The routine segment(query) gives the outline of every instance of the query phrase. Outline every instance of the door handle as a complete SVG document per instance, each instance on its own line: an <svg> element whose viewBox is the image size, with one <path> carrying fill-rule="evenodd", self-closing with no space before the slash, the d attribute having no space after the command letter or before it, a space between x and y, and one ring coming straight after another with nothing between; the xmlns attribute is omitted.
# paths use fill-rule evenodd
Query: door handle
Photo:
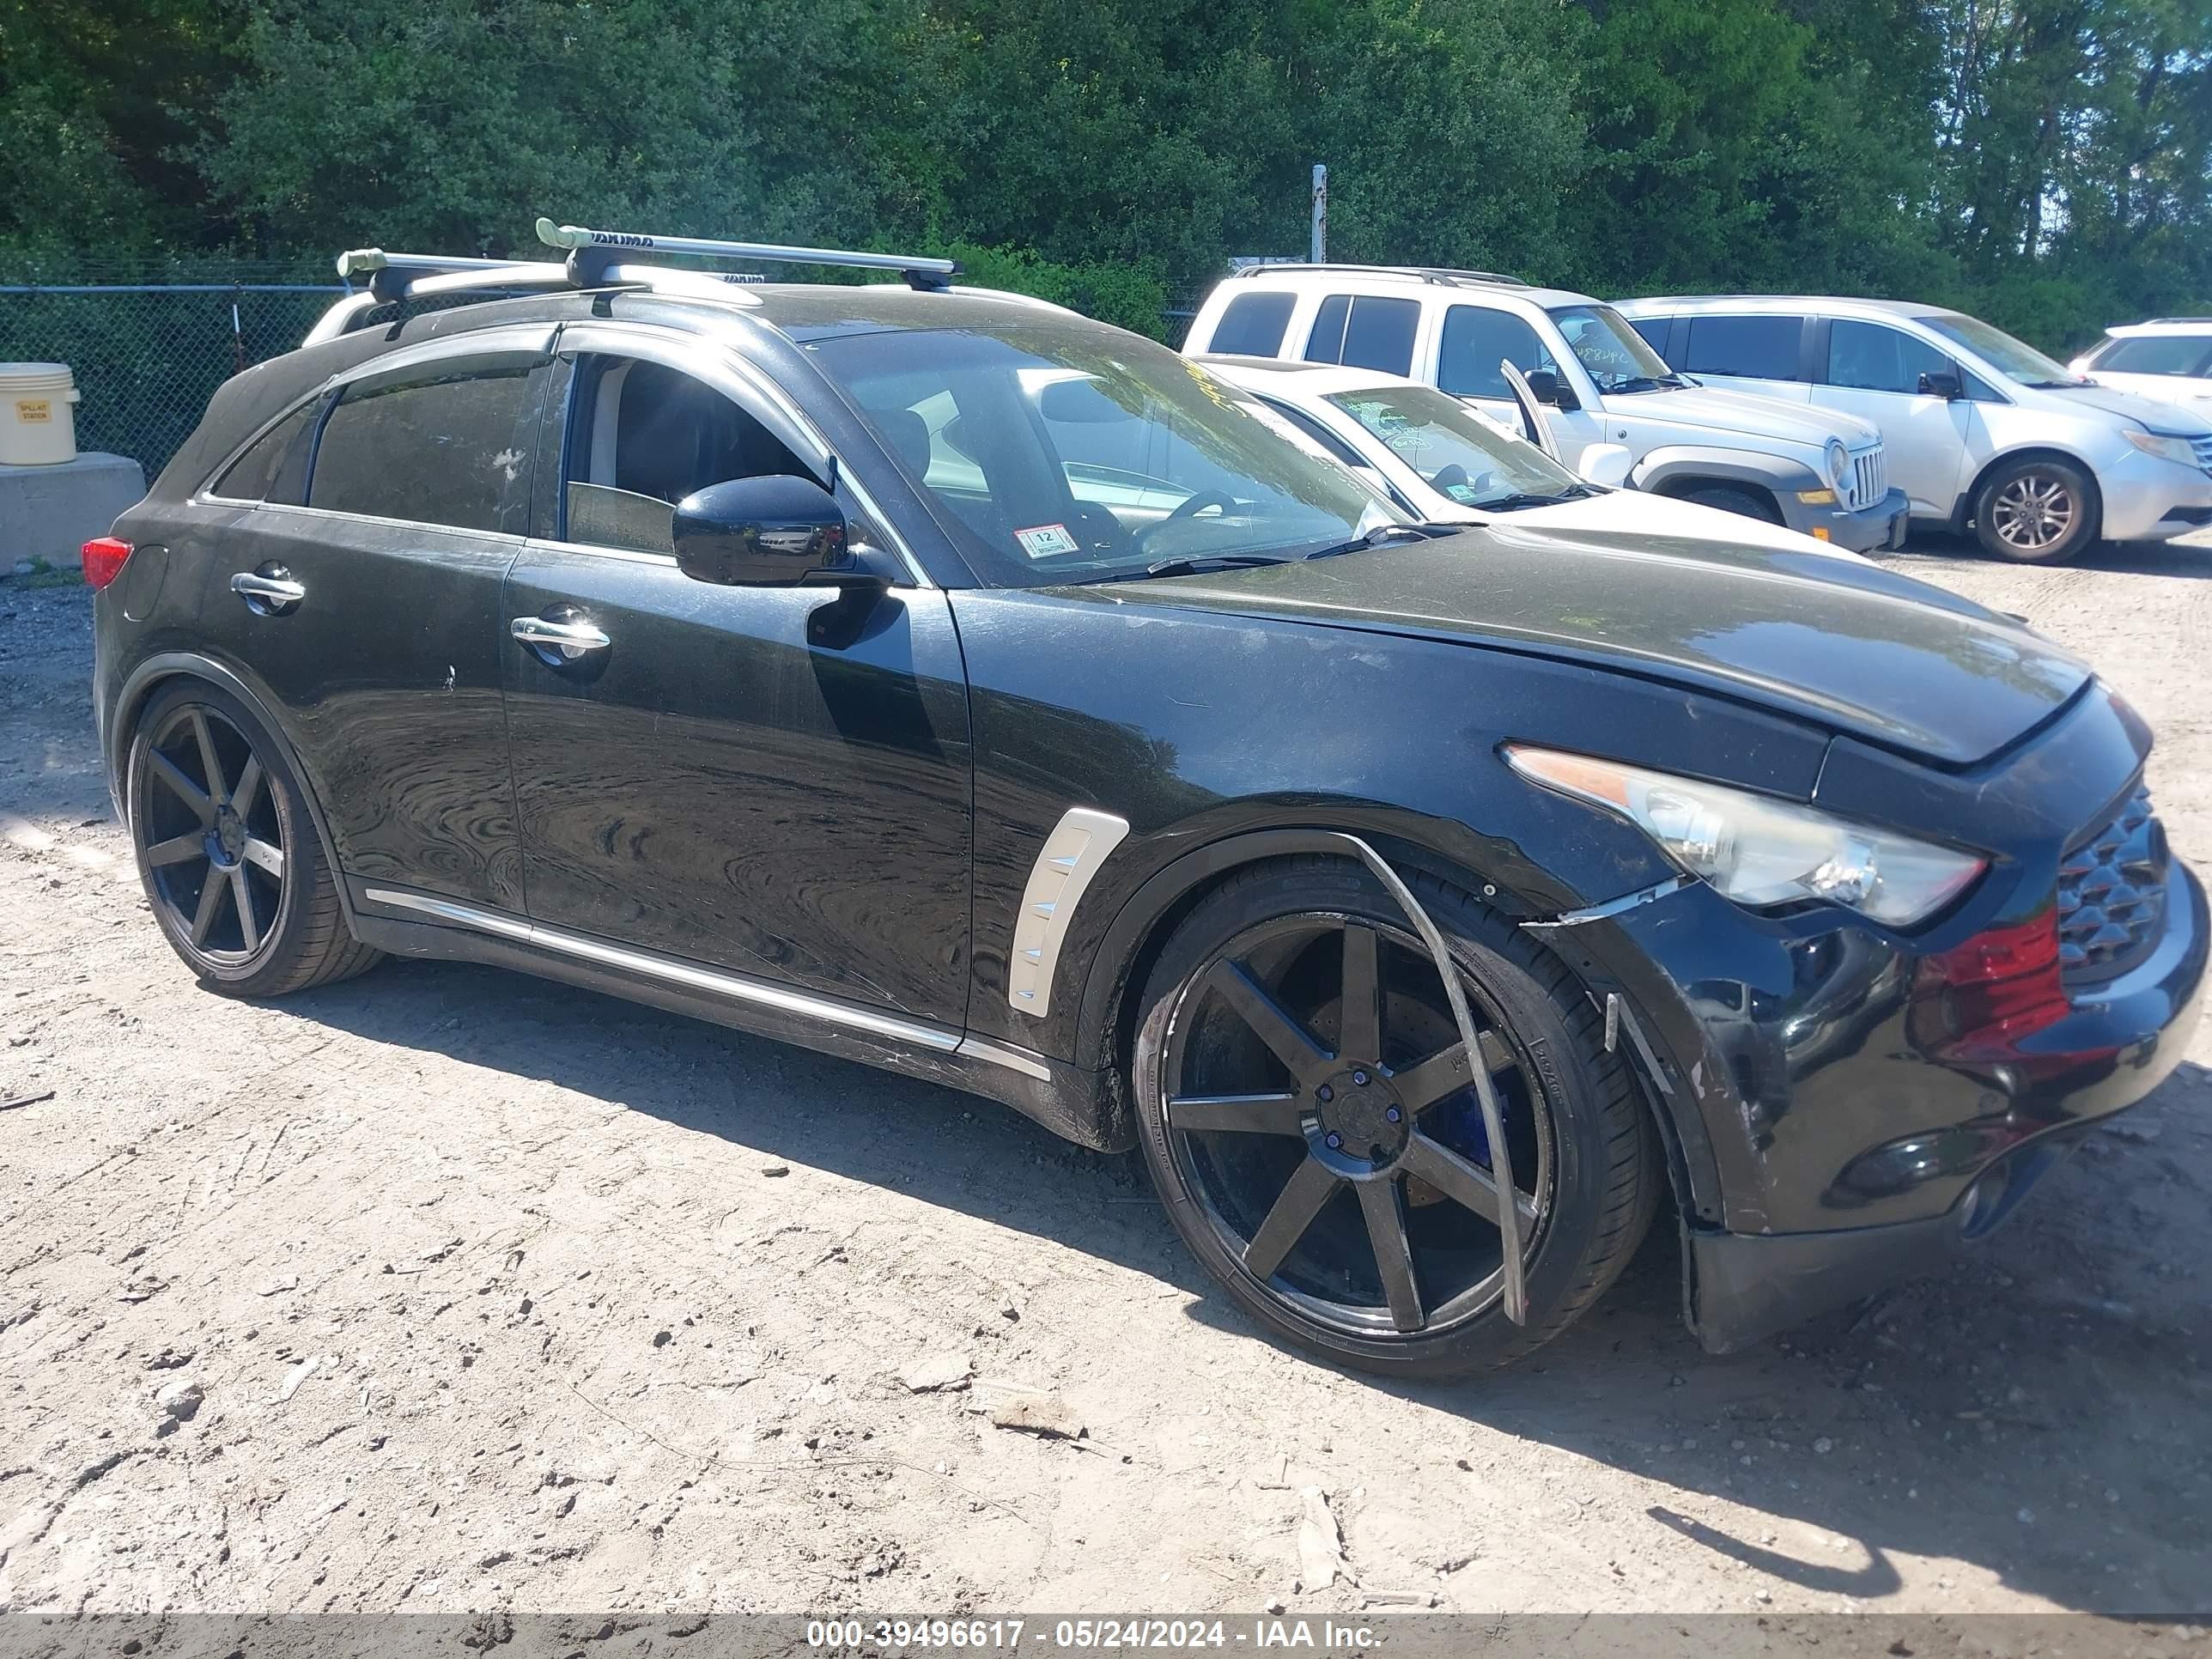
<svg viewBox="0 0 2212 1659"><path fill-rule="evenodd" d="M611 643L607 633L586 621L553 619L543 617L523 617L513 619L509 629L514 639L532 647L547 661L564 660L573 662L590 652L604 650Z"/></svg>
<svg viewBox="0 0 2212 1659"><path fill-rule="evenodd" d="M287 567L269 563L257 571L234 573L228 580L231 591L242 598L249 609L258 615L274 617L288 615L297 608L307 594L303 585L291 579Z"/></svg>

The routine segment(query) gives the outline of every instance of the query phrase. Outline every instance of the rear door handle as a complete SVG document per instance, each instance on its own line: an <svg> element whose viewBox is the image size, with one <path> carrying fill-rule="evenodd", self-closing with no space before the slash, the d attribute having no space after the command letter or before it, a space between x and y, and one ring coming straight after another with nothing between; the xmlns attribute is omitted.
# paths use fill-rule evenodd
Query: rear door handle
<svg viewBox="0 0 2212 1659"><path fill-rule="evenodd" d="M306 598L305 586L291 579L288 568L274 563L264 565L258 571L234 573L229 580L230 590L242 598L249 609L258 615L274 617L289 615Z"/></svg>
<svg viewBox="0 0 2212 1659"><path fill-rule="evenodd" d="M513 618L509 628L513 638L532 647L548 662L574 661L589 653L605 649L611 644L608 634L589 622L532 616Z"/></svg>

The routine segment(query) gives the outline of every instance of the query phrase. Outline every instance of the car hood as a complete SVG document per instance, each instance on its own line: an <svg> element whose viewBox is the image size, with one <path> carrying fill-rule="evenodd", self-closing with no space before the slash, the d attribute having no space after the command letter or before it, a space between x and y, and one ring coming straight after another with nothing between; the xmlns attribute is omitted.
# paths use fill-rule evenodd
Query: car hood
<svg viewBox="0 0 2212 1659"><path fill-rule="evenodd" d="M1777 441L1823 450L1832 437L1856 451L1880 442L1877 428L1848 413L1748 393L1698 386L1606 396L1606 411L1626 417L1638 416L1730 434L1735 441L1733 447L1765 450Z"/></svg>
<svg viewBox="0 0 2212 1659"><path fill-rule="evenodd" d="M2113 372L2094 371L2094 378L2099 385L2158 404L2179 406L2196 415L2203 412L2193 406L2212 399L2212 380Z"/></svg>
<svg viewBox="0 0 2212 1659"><path fill-rule="evenodd" d="M2069 404L2080 404L2134 420L2155 431L2184 435L2212 435L2212 425L2202 414L2109 386L2093 383L2076 386L2037 388L2043 394Z"/></svg>
<svg viewBox="0 0 2212 1659"><path fill-rule="evenodd" d="M1870 562L1838 560L1820 554L1640 531L1555 530L1506 521L1420 543L1401 543L1293 564L1065 589L1071 597L1269 617L1352 629L1462 641L1589 664L1747 700L1947 766L1971 766L2012 744L2066 705L2092 676L2088 667L2011 620Z"/></svg>

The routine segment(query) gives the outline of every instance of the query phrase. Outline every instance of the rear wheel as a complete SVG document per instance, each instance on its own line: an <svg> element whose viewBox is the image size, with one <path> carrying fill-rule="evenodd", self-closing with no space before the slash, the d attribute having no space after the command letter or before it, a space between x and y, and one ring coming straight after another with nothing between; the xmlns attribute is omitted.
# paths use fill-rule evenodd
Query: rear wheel
<svg viewBox="0 0 2212 1659"><path fill-rule="evenodd" d="M1659 1188L1656 1149L1632 1079L1601 1044L1601 1024L1571 976L1505 921L1455 890L1425 878L1415 890L1447 938L1480 1035L1480 1058L1499 1096L1526 1256L1530 1319L1517 1328L1502 1314L1501 1197L1466 1054L1432 957L1386 893L1356 866L1319 858L1257 866L1212 894L1176 932L1147 984L1132 1068L1144 1155L1175 1226L1207 1267L1269 1331L1349 1365L1407 1376L1449 1376L1510 1362L1566 1328L1617 1276L1646 1229Z"/></svg>
<svg viewBox="0 0 2212 1659"><path fill-rule="evenodd" d="M2033 457L1997 468L1978 491L1974 507L1977 534L1984 550L1995 556L2021 562L2060 562L2090 546L2099 533L2100 511L2092 484L2080 468L2051 458Z"/></svg>
<svg viewBox="0 0 2212 1659"><path fill-rule="evenodd" d="M362 972L381 957L351 937L337 898L336 880L299 785L258 720L237 700L203 683L179 683L155 694L140 715L127 762L127 805L138 868L155 917L179 955L210 988L236 996L276 996Z"/></svg>

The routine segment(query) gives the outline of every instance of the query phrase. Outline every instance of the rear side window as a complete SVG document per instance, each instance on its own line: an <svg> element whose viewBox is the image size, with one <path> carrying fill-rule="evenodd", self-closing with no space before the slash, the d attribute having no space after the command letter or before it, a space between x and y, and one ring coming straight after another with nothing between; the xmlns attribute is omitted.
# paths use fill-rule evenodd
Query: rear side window
<svg viewBox="0 0 2212 1659"><path fill-rule="evenodd" d="M1437 380L1439 389L1457 396L1509 399L1513 396L1499 365L1508 361L1524 373L1540 369L1557 373L1557 362L1528 323L1514 314L1486 307L1461 305L1449 308L1443 323Z"/></svg>
<svg viewBox="0 0 2212 1659"><path fill-rule="evenodd" d="M319 405L319 399L292 412L248 447L217 479L209 493L228 501L298 503L300 485L304 477L307 430Z"/></svg>
<svg viewBox="0 0 2212 1659"><path fill-rule="evenodd" d="M1338 363L1401 375L1409 374L1420 308L1418 301L1366 295L1339 295L1326 297L1317 312L1304 354L1308 361Z"/></svg>
<svg viewBox="0 0 2212 1659"><path fill-rule="evenodd" d="M1687 319L1686 341L1679 367L1688 372L1784 380L1802 380L1801 345L1803 332L1802 318L1793 316L1755 315L1695 315Z"/></svg>
<svg viewBox="0 0 2212 1659"><path fill-rule="evenodd" d="M2127 337L2114 340L2092 359L2092 368L2123 373L2192 377L2204 374L2208 356L2212 356L2212 337L2169 336L2166 337Z"/></svg>
<svg viewBox="0 0 2212 1659"><path fill-rule="evenodd" d="M1206 349L1214 353L1273 356L1279 353L1297 299L1293 294L1280 292L1247 292L1234 298L1222 313Z"/></svg>
<svg viewBox="0 0 2212 1659"><path fill-rule="evenodd" d="M1914 394L1923 374L1950 371L1954 365L1947 354L1890 326L1838 319L1832 323L1827 362L1827 383L1834 386Z"/></svg>
<svg viewBox="0 0 2212 1659"><path fill-rule="evenodd" d="M317 447L308 503L311 507L467 530L523 534L529 530L531 478L542 375L528 364L447 368L422 378L358 383L347 388L326 421Z"/></svg>
<svg viewBox="0 0 2212 1659"><path fill-rule="evenodd" d="M1673 319L1664 316L1629 319L1631 325L1655 352L1664 357L1667 350L1667 335Z"/></svg>

